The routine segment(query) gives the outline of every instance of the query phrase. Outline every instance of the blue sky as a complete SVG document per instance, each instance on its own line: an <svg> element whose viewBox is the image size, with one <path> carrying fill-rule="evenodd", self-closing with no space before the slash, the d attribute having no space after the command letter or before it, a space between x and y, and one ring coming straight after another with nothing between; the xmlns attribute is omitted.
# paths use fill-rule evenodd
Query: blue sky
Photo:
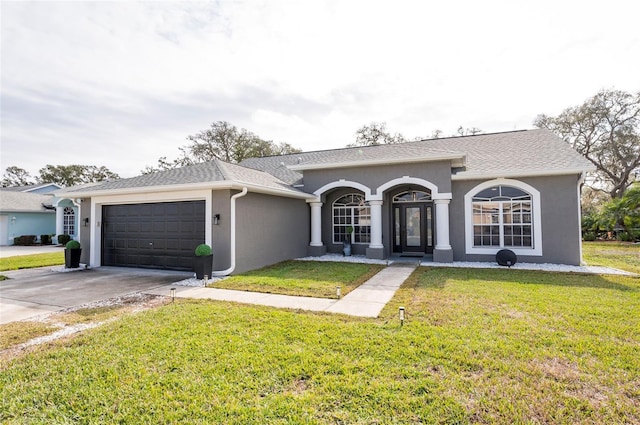
<svg viewBox="0 0 640 425"><path fill-rule="evenodd" d="M640 32L637 27L640 5L637 1L455 1L266 1L172 2L1 2L1 168L16 164L34 174L46 164L102 164L124 177L135 176L146 165L154 165L159 156L176 157L187 136L204 129L214 121L225 120L267 139L309 150L342 147L354 141L356 129L373 121L385 121L389 130L410 137L429 137L436 128L450 135L460 125L490 132L530 128L537 113L557 114L567 107L579 104L602 88L640 91Z"/></svg>

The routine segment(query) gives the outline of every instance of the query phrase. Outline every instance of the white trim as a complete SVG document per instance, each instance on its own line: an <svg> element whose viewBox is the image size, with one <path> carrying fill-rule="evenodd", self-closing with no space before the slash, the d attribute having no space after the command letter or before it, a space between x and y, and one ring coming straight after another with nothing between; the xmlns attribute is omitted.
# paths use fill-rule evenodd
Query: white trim
<svg viewBox="0 0 640 425"><path fill-rule="evenodd" d="M122 195L152 195L165 192L176 192L206 190L220 190L224 189L241 190L245 187L252 193L260 193L302 199L309 199L313 196L305 192L288 189L273 188L239 181L220 181L218 182L207 182L169 185L147 186L140 187L124 188L101 190L90 190L74 192L64 192L54 193L54 196L73 200L75 198L104 197Z"/></svg>
<svg viewBox="0 0 640 425"><path fill-rule="evenodd" d="M376 189L375 195L371 197L371 199L382 200L382 197L385 191L395 186L402 185L419 185L429 189L431 192L432 199L439 199L440 195L438 191L438 187L434 184L426 180L419 178L407 176L402 176L404 177L394 179L387 182L383 184Z"/></svg>
<svg viewBox="0 0 640 425"><path fill-rule="evenodd" d="M543 256L542 245L542 233L541 216L540 193L537 189L521 181L510 179L500 178L486 181L477 185L464 195L465 231L465 242L466 254L487 254L494 255L504 247L487 247L479 248L473 246L474 235L473 224L473 216L472 199L478 192L496 185L503 185L516 187L529 193L532 197L532 226L533 248L529 248L507 247L518 255L539 256Z"/></svg>
<svg viewBox="0 0 640 425"><path fill-rule="evenodd" d="M332 189L348 187L359 190L363 192L367 201L371 196L371 189L363 184L354 181L350 181L343 179L339 179L341 180L331 182L327 184L316 190L313 194L317 199L321 197L324 193ZM318 202L316 201L310 201L313 202Z"/></svg>
<svg viewBox="0 0 640 425"><path fill-rule="evenodd" d="M584 167L586 168L564 169L528 171L496 172L492 173L488 172L461 172L457 174L452 174L451 179L452 181L475 180L483 180L488 178L492 179L509 178L537 177L581 174L587 171L595 171L595 167Z"/></svg>
<svg viewBox="0 0 640 425"><path fill-rule="evenodd" d="M102 205L136 204L174 202L196 200L205 200L205 243L212 245L212 190L193 190L191 191L151 193L124 194L105 196L95 196L91 198L91 210L92 224L90 232L90 244L91 248L90 261L90 266L95 267L101 266L101 255L102 243L101 239L102 233L101 229L102 223Z"/></svg>
<svg viewBox="0 0 640 425"><path fill-rule="evenodd" d="M341 162L319 163L312 163L286 166L291 170L295 171L342 168L363 167L379 165L400 164L423 162L430 162L446 160L451 160L454 167L462 167L466 162L466 155L462 153L445 154L428 156L420 156L409 158L386 158L367 160ZM460 160L456 162L453 160Z"/></svg>

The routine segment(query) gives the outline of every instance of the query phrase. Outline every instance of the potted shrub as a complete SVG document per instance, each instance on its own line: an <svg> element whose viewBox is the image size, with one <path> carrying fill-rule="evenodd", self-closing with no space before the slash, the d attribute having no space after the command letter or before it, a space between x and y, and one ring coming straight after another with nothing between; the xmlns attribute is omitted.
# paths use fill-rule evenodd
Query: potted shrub
<svg viewBox="0 0 640 425"><path fill-rule="evenodd" d="M205 275L211 278L212 270L212 249L209 245L205 244L200 244L195 248L194 270L197 279L203 279Z"/></svg>
<svg viewBox="0 0 640 425"><path fill-rule="evenodd" d="M74 240L70 240L72 241L67 242L65 246L65 268L79 268L80 266L81 246L79 242Z"/></svg>
<svg viewBox="0 0 640 425"><path fill-rule="evenodd" d="M352 235L354 229L351 225L346 228L347 235L343 243L343 255L346 256L351 256L351 233Z"/></svg>

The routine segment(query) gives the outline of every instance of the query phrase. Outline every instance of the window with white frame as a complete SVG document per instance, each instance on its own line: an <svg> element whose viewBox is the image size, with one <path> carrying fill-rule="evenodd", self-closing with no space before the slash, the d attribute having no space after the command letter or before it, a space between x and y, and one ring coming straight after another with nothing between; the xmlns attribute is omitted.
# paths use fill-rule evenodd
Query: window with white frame
<svg viewBox="0 0 640 425"><path fill-rule="evenodd" d="M506 248L525 255L542 255L542 246L539 192L531 186L516 180L499 179L481 184L465 195L466 249L467 253L490 254L494 253L501 249Z"/></svg>
<svg viewBox="0 0 640 425"><path fill-rule="evenodd" d="M532 229L531 195L518 188L502 185L498 185L486 189L476 194L473 198L473 246L478 247L518 247L533 248Z"/></svg>
<svg viewBox="0 0 640 425"><path fill-rule="evenodd" d="M337 244L346 241L356 244L366 244L370 243L371 237L371 218L370 207L366 204L364 195L352 193L342 196L333 203L333 243Z"/></svg>
<svg viewBox="0 0 640 425"><path fill-rule="evenodd" d="M75 210L71 207L65 207L63 211L63 233L71 236L75 236L75 230L76 226L75 221Z"/></svg>

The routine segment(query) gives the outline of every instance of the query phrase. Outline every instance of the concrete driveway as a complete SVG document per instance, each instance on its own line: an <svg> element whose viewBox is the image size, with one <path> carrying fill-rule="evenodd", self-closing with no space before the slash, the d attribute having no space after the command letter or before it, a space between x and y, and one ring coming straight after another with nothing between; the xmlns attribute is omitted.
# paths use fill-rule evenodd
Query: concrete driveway
<svg viewBox="0 0 640 425"><path fill-rule="evenodd" d="M84 304L166 286L168 296L170 284L193 276L192 272L181 272L124 268L106 267L70 272L55 272L49 267L45 268L3 272L9 279L0 282L0 324L21 320L51 312L58 311Z"/></svg>
<svg viewBox="0 0 640 425"><path fill-rule="evenodd" d="M59 252L64 251L64 247L55 245L33 246L21 246L12 245L8 246L0 246L0 258L5 258L15 256L30 255L34 254L49 253Z"/></svg>

